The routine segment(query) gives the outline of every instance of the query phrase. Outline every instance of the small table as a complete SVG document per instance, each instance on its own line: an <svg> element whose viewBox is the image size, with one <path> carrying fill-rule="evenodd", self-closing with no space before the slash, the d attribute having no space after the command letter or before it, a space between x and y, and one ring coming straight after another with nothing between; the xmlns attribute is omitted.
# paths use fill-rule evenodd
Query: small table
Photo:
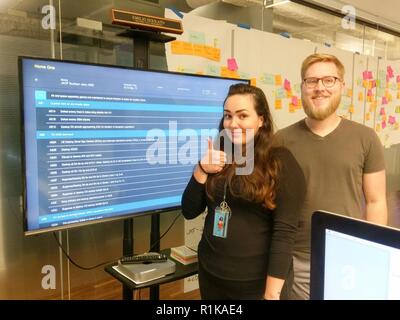
<svg viewBox="0 0 400 320"><path fill-rule="evenodd" d="M187 265L184 265L170 257L170 249L165 249L160 252L167 255L171 260L175 262L176 266L175 272L164 277L143 283L137 284L129 279L122 275L111 267L118 265L116 263L106 266L104 270L122 283L124 287L129 289L133 291L134 290L146 288L150 287L151 288L157 287L161 284L167 283L185 278L194 275L198 272L198 262ZM158 300L158 296L155 298Z"/></svg>

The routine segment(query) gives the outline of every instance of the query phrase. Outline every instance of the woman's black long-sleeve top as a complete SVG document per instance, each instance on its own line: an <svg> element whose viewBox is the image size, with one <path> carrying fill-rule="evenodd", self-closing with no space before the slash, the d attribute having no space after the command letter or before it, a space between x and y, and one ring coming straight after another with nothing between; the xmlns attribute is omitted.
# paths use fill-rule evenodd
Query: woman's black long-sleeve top
<svg viewBox="0 0 400 320"><path fill-rule="evenodd" d="M268 275L283 279L287 276L292 260L292 251L297 228L299 210L303 202L306 190L304 177L300 167L288 149L279 148L277 155L281 163L278 187L275 200L276 206L275 210L270 210L257 203L231 196L228 187L226 200L232 212L229 222L227 238L213 237L214 210L223 201L224 186L217 186L213 201L206 195L205 185L198 182L192 177L183 194L182 201L182 213L186 219L193 219L202 213L207 206L208 210L201 240L198 249L199 263L210 273L220 278L231 280L247 280L264 279Z"/></svg>

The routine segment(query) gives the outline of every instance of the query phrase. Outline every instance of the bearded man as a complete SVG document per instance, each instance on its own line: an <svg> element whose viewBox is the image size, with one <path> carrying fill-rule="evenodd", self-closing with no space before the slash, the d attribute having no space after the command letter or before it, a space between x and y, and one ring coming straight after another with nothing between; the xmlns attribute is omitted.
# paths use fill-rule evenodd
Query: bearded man
<svg viewBox="0 0 400 320"><path fill-rule="evenodd" d="M336 112L339 106L344 86L344 67L337 57L326 54L314 54L309 56L303 61L301 71L302 82L301 89L303 107L307 117L300 121L277 132L276 137L277 144L282 145L290 150L302 168L307 184L306 196L302 210L299 213L300 219L293 258L294 282L288 299L309 299L311 228L311 214L317 210L323 210L358 218L362 218L375 223L382 224L387 224L386 181L383 148L374 130L365 126L340 117Z"/></svg>

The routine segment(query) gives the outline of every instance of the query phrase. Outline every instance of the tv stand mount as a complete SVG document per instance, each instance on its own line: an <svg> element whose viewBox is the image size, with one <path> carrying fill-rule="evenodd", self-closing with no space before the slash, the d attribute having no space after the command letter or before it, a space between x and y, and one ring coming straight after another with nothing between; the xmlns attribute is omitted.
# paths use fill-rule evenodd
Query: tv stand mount
<svg viewBox="0 0 400 320"><path fill-rule="evenodd" d="M131 22L135 21L135 17L139 16L141 20L148 18L149 23L156 20L167 23L175 23L175 26L179 26L176 31L167 30L170 32L182 34L181 22L158 17L152 17L131 12L126 12L112 9L113 24L125 25L134 25L134 27L123 28L121 32L116 35L133 39L133 67L141 69L149 69L149 47L151 42L166 43L175 40L175 37L162 34L159 30L159 25L152 26L148 24L144 26L141 24L137 25ZM134 255L134 236L133 238L134 229L133 218L129 218L124 221L123 250L123 256ZM160 217L158 213L152 213L151 218L150 251L160 252ZM159 286L150 287L150 300L159 300ZM131 300L133 297L132 290L123 284L123 300ZM124 17L128 20L123 21Z"/></svg>

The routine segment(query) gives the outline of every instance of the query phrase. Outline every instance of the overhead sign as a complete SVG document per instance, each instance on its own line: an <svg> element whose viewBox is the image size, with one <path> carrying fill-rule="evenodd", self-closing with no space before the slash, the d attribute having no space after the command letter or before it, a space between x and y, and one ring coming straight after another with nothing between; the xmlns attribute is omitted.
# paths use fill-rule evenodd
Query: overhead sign
<svg viewBox="0 0 400 320"><path fill-rule="evenodd" d="M158 17L121 10L116 9L112 9L112 23L115 24L128 26L139 29L144 30L162 32L172 33L177 34L182 34L183 30L181 21L162 17Z"/></svg>

